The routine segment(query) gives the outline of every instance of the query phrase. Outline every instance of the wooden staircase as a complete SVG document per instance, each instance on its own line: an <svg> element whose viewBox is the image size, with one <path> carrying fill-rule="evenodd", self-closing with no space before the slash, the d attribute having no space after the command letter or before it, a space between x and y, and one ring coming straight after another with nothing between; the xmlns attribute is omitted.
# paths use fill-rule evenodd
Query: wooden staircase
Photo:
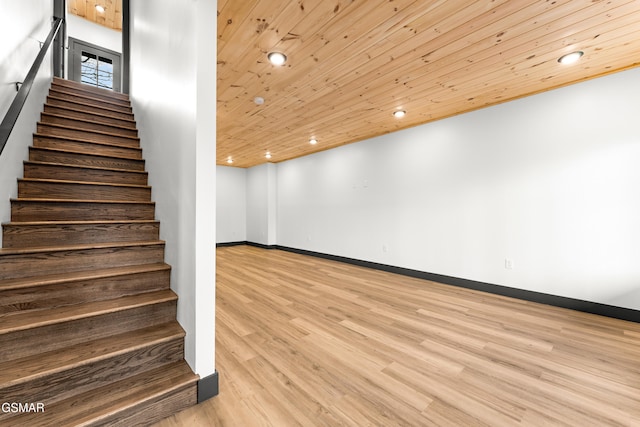
<svg viewBox="0 0 640 427"><path fill-rule="evenodd" d="M18 180L18 197L11 200L11 222L3 225L3 247L0 251L0 403L43 403L44 412L13 413L6 404L0 412L0 426L124 426L147 425L196 403L198 378L183 359L185 333L176 320L177 295L169 289L170 267L164 263L164 242L159 239L159 229L132 111L127 96L120 94L54 78L24 169L24 178Z"/></svg>

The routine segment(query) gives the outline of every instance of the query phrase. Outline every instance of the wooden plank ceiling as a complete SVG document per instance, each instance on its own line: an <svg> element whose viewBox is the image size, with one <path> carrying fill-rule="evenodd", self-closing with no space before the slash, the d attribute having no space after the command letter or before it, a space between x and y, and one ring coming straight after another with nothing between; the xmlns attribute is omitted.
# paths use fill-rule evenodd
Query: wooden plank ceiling
<svg viewBox="0 0 640 427"><path fill-rule="evenodd" d="M218 0L217 164L245 167L284 160L331 148L640 65L640 0L558 0L554 1L464 0L242 0ZM289 59L283 67L273 66L267 60L267 52L282 51ZM574 65L559 64L558 57L574 51L584 51L584 56ZM392 112L399 109L406 110L406 116L400 119L393 117ZM254 97L264 97L264 105L255 105ZM310 138L318 139L316 145L308 144ZM264 158L267 151L271 153L271 160Z"/></svg>
<svg viewBox="0 0 640 427"><path fill-rule="evenodd" d="M86 19L90 21L118 31L122 31L122 0L67 0L67 12ZM104 12L99 12L95 9L98 4L104 7Z"/></svg>

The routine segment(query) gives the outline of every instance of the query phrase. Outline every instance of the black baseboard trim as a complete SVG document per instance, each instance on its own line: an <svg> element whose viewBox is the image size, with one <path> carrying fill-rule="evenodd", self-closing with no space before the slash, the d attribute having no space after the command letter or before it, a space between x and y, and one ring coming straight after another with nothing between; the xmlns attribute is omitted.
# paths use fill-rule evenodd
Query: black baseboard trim
<svg viewBox="0 0 640 427"><path fill-rule="evenodd" d="M216 247L228 247L244 245L248 245L250 243L246 241L238 241L236 242L228 242L216 243Z"/></svg>
<svg viewBox="0 0 640 427"><path fill-rule="evenodd" d="M200 379L197 384L197 403L200 403L216 396L219 394L219 378L218 371L215 371L214 373L206 377Z"/></svg>
<svg viewBox="0 0 640 427"><path fill-rule="evenodd" d="M281 248L277 245L268 245L260 243L252 242L247 242L247 245L264 249L279 249Z"/></svg>
<svg viewBox="0 0 640 427"><path fill-rule="evenodd" d="M267 249L274 249L336 261L426 280L494 294L557 307L609 317L632 322L640 323L640 311L621 307L543 293L504 286L416 270L340 256L277 245L267 245L246 241L246 245Z"/></svg>
<svg viewBox="0 0 640 427"><path fill-rule="evenodd" d="M251 246L260 248L265 249L281 249L276 245L268 245L260 243L248 241L238 241L234 242L228 242L216 243L216 247L229 247L243 245Z"/></svg>

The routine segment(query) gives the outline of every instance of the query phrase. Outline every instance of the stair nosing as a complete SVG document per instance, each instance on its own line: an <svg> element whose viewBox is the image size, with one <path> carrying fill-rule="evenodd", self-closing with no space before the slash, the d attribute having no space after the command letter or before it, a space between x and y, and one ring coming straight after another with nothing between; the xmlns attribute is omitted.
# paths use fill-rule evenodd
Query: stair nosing
<svg viewBox="0 0 640 427"><path fill-rule="evenodd" d="M138 132L136 128L130 128L114 124L95 122L86 119L80 118L70 117L53 113L43 111L41 113L41 117L52 117L76 121L93 125L106 126L112 127L117 129L129 131L134 131ZM41 121L38 123L43 124L51 125L56 123L49 123ZM86 130L92 132L97 132L92 130L84 128L80 130ZM67 125L59 125L62 126L69 126ZM126 134L121 136L127 136Z"/></svg>
<svg viewBox="0 0 640 427"><path fill-rule="evenodd" d="M31 198L20 197L16 198L11 198L9 202L40 202L63 203L92 203L115 204L140 204L155 205L155 201L133 200L122 200L86 199L75 199L35 198Z"/></svg>
<svg viewBox="0 0 640 427"><path fill-rule="evenodd" d="M50 317L28 322L21 325L15 325L6 329L6 320L21 317L26 317L34 313L20 314L20 313L8 315L0 316L4 320L5 325L0 326L0 336L6 334L63 323L129 310L145 306L161 304L172 301L177 301L177 295L171 289L165 290L149 292L107 300L54 308L46 310L40 310L35 313L42 313L46 312ZM73 314L64 314L65 311L73 310L77 311L79 307L83 307L86 311ZM136 301L137 298L148 297L157 297L151 301ZM115 304L122 301L133 300L133 302L123 306ZM53 318L55 316L63 313L63 317Z"/></svg>
<svg viewBox="0 0 640 427"><path fill-rule="evenodd" d="M93 181L60 180L52 179L36 178L18 178L17 182L29 182L33 183L36 182L54 184L67 184L82 185L86 186L91 185L105 187L132 188L141 189L151 189L151 186L147 185L130 184L122 183L97 182Z"/></svg>
<svg viewBox="0 0 640 427"><path fill-rule="evenodd" d="M57 221L11 221L2 223L2 225L18 226L31 225L73 225L75 224L80 225L105 224L116 224L139 223L158 223L161 221L153 219L154 220L87 220L77 221L73 220L65 221L67 220Z"/></svg>
<svg viewBox="0 0 640 427"><path fill-rule="evenodd" d="M111 119L118 120L131 123L133 125L132 129L135 129L137 123L134 118L124 118L109 114L115 110L105 110L105 112L99 112L83 110L78 108L74 108L69 106L55 105L45 102L45 107L54 108L69 111L91 115ZM81 106L86 104L82 104L74 103ZM122 114L128 114L130 113L119 112ZM67 101L72 103L74 101ZM68 118L72 117L62 116ZM131 113L132 117L134 115Z"/></svg>
<svg viewBox="0 0 640 427"><path fill-rule="evenodd" d="M70 164L51 162L35 161L29 160L23 161L24 165L43 166L65 167L79 169L87 169L99 171L109 171L111 172L144 174L148 175L148 171L143 171L133 170L114 168L110 168L95 166L72 164Z"/></svg>
<svg viewBox="0 0 640 427"><path fill-rule="evenodd" d="M39 126L47 126L56 128L61 129L71 130L89 133L90 134L96 134L104 136L110 136L132 140L140 142L140 137L136 137L125 135L121 135L108 132L79 128L75 128L71 126L57 124L53 123L49 123L38 121L37 124ZM54 137L57 135L49 135ZM35 133L40 133L39 131Z"/></svg>
<svg viewBox="0 0 640 427"><path fill-rule="evenodd" d="M40 372L32 372L28 375L2 382L0 382L0 388L4 388L13 386L42 378L72 369L116 357L127 353L185 337L186 333L182 329L177 322L167 322L162 324L144 328L133 331L139 333L144 331L148 332L161 326L163 326L167 329L171 328L175 329L177 324L181 331L166 331L168 334L164 336L146 340L124 348L124 347L108 352L93 355L81 360L77 360L71 363L61 364L53 368L42 369ZM77 350L89 344L96 345L104 345L104 343L115 338L131 334L127 332L102 338L85 343L77 344L69 347L65 347L63 351L70 351ZM64 352L59 349L53 351L12 361L12 364L27 359L33 359L45 357L51 353L60 354Z"/></svg>
<svg viewBox="0 0 640 427"><path fill-rule="evenodd" d="M135 274L171 270L171 265L164 263L157 263L139 264L122 267L114 267L92 270L85 270L63 273L56 273L48 275L35 276L20 278L6 279L2 281L2 287L0 287L0 291L34 288L59 284L64 283L72 283L85 280L93 280L105 278L110 278ZM38 278L37 282L33 281Z"/></svg>

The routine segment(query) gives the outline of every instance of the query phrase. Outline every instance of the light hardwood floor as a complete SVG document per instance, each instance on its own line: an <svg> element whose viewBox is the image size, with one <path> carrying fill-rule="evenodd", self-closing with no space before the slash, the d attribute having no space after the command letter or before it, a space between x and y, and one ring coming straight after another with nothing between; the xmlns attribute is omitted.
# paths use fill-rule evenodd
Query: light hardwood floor
<svg viewBox="0 0 640 427"><path fill-rule="evenodd" d="M640 426L640 324L622 321L483 293L282 251L240 246L217 249L216 365L220 375L220 395L161 422L157 426L583 426Z"/></svg>

